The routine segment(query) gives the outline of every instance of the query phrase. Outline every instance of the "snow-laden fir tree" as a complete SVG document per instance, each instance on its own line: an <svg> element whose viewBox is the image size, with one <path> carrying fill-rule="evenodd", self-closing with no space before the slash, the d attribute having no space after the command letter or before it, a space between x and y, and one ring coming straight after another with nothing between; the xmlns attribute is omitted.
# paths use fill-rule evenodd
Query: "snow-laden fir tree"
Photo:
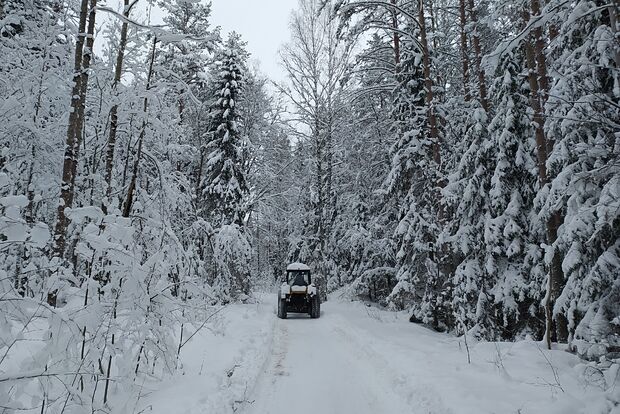
<svg viewBox="0 0 620 414"><path fill-rule="evenodd" d="M497 310L499 334L503 339L514 339L517 335L529 332L538 337L542 334L541 296L540 288L545 278L545 269L541 261L542 257L539 241L544 237L542 233L543 223L538 221L533 211L533 203L537 188L536 165L534 157L535 144L528 114L528 100L521 53L509 54L503 56L497 69L490 90L491 103L496 110L488 128L488 138L494 153L494 167L491 177L489 193L489 219L485 226L484 233L485 268L494 284L491 289L492 300Z"/></svg>
<svg viewBox="0 0 620 414"><path fill-rule="evenodd" d="M240 118L237 104L240 99L246 67L247 53L244 49L245 45L237 34L231 33L227 41L218 53L213 74L215 97L211 106L210 121L211 126L209 130L210 138L206 148L208 153L205 162L202 195L203 199L205 216L216 226L227 224L233 224L242 225L245 213L244 200L248 193L248 189L244 169L242 147L244 138L240 133Z"/></svg>
<svg viewBox="0 0 620 414"><path fill-rule="evenodd" d="M490 206L489 193L491 186L491 179L494 168L495 149L489 139L487 128L489 118L476 99L471 104L471 115L464 138L464 150L454 172L448 176L448 183L443 192L447 200L455 204L453 217L446 229L450 234L446 238L457 258L457 266L453 277L454 295L452 301L457 328L471 330L479 337L493 338L496 331L492 297L490 291L496 280L491 276L492 270L487 267L493 263L487 263L486 250L484 246L484 238L490 219Z"/></svg>
<svg viewBox="0 0 620 414"><path fill-rule="evenodd" d="M558 20L562 23L555 41L553 68L558 72L550 91L546 109L551 116L546 125L547 134L554 145L549 157L549 167L552 178L550 185L544 188L540 195L541 206L540 215L545 218L555 209L563 206L564 220L554 245L563 255L562 267L566 284L553 310L555 314L562 313L568 318L570 336L582 354L595 357L620 344L620 184L620 117L617 104L620 97L620 49L617 38L617 8L604 2L583 0L570 5L561 5Z"/></svg>
<svg viewBox="0 0 620 414"><path fill-rule="evenodd" d="M217 54L212 80L216 93L211 107L210 120L209 139L205 149L205 157L201 196L202 214L215 230L215 239L213 243L215 270L214 289L225 299L249 293L250 248L244 230L248 189L245 172L243 151L245 138L240 133L240 119L238 103L242 92L248 54L245 50L245 44L234 31Z"/></svg>
<svg viewBox="0 0 620 414"><path fill-rule="evenodd" d="M397 140L392 149L393 155L390 171L385 182L388 192L400 202L400 218L394 236L398 243L396 285L387 300L394 307L411 309L413 319L436 325L440 306L436 293L443 288L443 279L438 273L436 250L436 243L440 227L438 220L439 204L437 186L439 182L439 167L434 159L435 144L430 136L429 109L426 103L425 77L422 63L423 57L417 41L408 40L401 43L401 62L398 68L396 77L398 84L396 88L392 114L395 124L394 132L397 136Z"/></svg>

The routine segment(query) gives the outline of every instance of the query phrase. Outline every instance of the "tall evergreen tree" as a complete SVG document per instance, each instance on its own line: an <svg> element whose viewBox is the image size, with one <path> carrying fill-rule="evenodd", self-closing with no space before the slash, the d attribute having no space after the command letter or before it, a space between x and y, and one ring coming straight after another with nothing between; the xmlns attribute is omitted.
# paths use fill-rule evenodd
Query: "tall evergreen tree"
<svg viewBox="0 0 620 414"><path fill-rule="evenodd" d="M245 213L244 201L248 194L248 190L243 163L243 154L242 147L244 138L240 134L240 118L237 104L240 100L246 69L247 53L244 48L245 44L236 33L232 33L218 54L213 75L213 82L216 90L215 97L211 106L211 126L209 132L210 138L206 148L207 154L205 164L202 195L205 206L205 214L215 226L230 224L242 225Z"/></svg>
<svg viewBox="0 0 620 414"><path fill-rule="evenodd" d="M618 346L620 289L618 270L620 259L620 198L617 193L620 186L620 142L618 136L620 118L617 103L620 96L618 29L613 5L604 8L605 2L583 0L570 7L562 5L558 17L561 22L555 44L554 69L558 72L551 87L546 109L551 115L546 125L547 134L554 144L548 162L552 182L540 192L540 215L545 218L559 206L564 206L564 220L553 247L563 254L562 268L566 284L553 309L554 314L567 316L569 323L570 340L585 345L578 349L584 354L595 357L601 353L601 348ZM595 345L590 352L589 345Z"/></svg>

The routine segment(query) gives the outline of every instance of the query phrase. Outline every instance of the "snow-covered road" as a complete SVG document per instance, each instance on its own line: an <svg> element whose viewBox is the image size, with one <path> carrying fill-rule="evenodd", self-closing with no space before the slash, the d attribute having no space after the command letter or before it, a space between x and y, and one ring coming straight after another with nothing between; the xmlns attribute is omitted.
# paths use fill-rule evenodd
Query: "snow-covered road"
<svg viewBox="0 0 620 414"><path fill-rule="evenodd" d="M310 319L306 316L293 314L286 320L278 320L275 327L272 351L269 360L252 396L253 402L248 412L257 414L294 412L299 414L334 413L405 413L412 412L404 400L396 393L393 385L385 374L386 367L380 355L371 353L354 339L350 334L346 320L336 307L326 304L322 317L318 319Z"/></svg>
<svg viewBox="0 0 620 414"><path fill-rule="evenodd" d="M323 305L320 320L292 314L285 321L275 317L275 295L262 296L258 304L228 306L214 326L198 335L182 354L183 372L164 384L155 384L140 405L146 411L159 414L217 414L232 413L255 414L305 413L336 414L460 414L505 413L578 414L619 413L609 400L620 397L619 389L605 394L596 375L581 375L588 367L575 356L561 350L545 351L541 343L529 340L513 343L476 343L470 339L471 364L468 360L464 339L434 332L408 322L406 313L393 313L335 297Z"/></svg>

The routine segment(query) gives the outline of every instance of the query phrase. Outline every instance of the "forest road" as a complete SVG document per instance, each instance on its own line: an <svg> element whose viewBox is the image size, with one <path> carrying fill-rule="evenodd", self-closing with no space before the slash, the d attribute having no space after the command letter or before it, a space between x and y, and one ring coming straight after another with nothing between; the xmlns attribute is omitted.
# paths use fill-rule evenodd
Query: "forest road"
<svg viewBox="0 0 620 414"><path fill-rule="evenodd" d="M252 414L311 414L392 414L417 413L396 392L398 385L391 382L395 376L388 369L383 357L366 344L360 332L349 323L346 304L330 302L324 303L320 319L312 319L302 314L289 314L287 320L276 320L270 354L253 391L249 393L245 413Z"/></svg>

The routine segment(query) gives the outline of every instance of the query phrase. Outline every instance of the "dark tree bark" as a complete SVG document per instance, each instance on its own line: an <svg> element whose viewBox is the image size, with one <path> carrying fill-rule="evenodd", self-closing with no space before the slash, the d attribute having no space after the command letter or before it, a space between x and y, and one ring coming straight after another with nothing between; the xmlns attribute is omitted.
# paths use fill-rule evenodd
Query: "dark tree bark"
<svg viewBox="0 0 620 414"><path fill-rule="evenodd" d="M391 12L392 16L392 28L394 29L393 36L393 43L395 62L396 68L400 62L400 38L398 32L398 12L394 7ZM395 6L397 5L396 0L391 0L391 4Z"/></svg>
<svg viewBox="0 0 620 414"><path fill-rule="evenodd" d="M133 168L132 174L128 188L126 198L123 206L122 217L129 217L133 203L139 165L141 158L143 143L147 125L148 98L145 96L143 103L143 114L144 118L142 124L140 134L138 140L138 146ZM157 38L155 37L153 41L146 84L146 90L149 91L153 70L153 68L156 51Z"/></svg>
<svg viewBox="0 0 620 414"><path fill-rule="evenodd" d="M533 120L535 132L539 184L542 188L550 182L546 165L549 153L554 145L547 139L544 128L545 122L544 105L548 92L548 82L542 27L533 30L530 36L524 44L530 91L530 102L533 112ZM545 302L546 331L545 335L548 348L551 349L551 343L554 339L564 343L568 338L568 330L567 321L564 315L553 316L553 307L563 288L564 278L561 266L562 259L556 248L548 272L547 296ZM556 241L558 229L562 222L561 211L552 212L546 223L546 239L548 245L552 245ZM532 0L530 5L532 13L540 12L539 0ZM530 10L524 10L524 23L530 20Z"/></svg>
<svg viewBox="0 0 620 414"><path fill-rule="evenodd" d="M478 31L477 16L475 11L474 0L468 0L468 10L470 19L474 26L474 31L472 35L472 41L474 48L474 58L475 67L478 77L478 85L480 98L480 102L484 110L487 112L489 111L489 106L488 102L486 84L484 68L483 68L481 63L482 59L482 52L480 44L480 40Z"/></svg>
<svg viewBox="0 0 620 414"><path fill-rule="evenodd" d="M118 121L118 102L112 106L110 113L110 128L106 151L105 175L106 189L106 202L104 202L102 208L105 214L107 209L111 202L110 198L112 190L112 176L115 148L117 139ZM124 58L127 41L128 25L126 20L122 22L119 46L117 53L116 65L112 89L115 93L121 80L122 75ZM124 5L123 16L129 17L132 8L137 2L130 3L130 0L124 0Z"/></svg>
<svg viewBox="0 0 620 414"><path fill-rule="evenodd" d="M62 177L61 192L57 214L57 220L55 228L55 255L63 258L65 251L67 220L64 209L72 206L74 196L75 168L77 161L77 152L82 140L84 117L85 98L88 81L88 71L90 64L92 46L94 40L95 10L97 0L90 0L90 9L88 0L82 0L81 3L77 38L74 59L74 70L71 100L71 109L66 138ZM85 30L88 19L88 34Z"/></svg>
<svg viewBox="0 0 620 414"><path fill-rule="evenodd" d="M465 101L470 101L471 97L469 87L469 59L467 47L467 38L465 30L465 27L467 23L465 9L465 0L459 0L460 27L460 41L462 62L463 76L463 84Z"/></svg>
<svg viewBox="0 0 620 414"><path fill-rule="evenodd" d="M424 10L424 0L418 0L418 21L420 29L420 42L422 47L424 80L426 99L426 103L428 111L429 134L433 144L433 158L438 167L441 163L439 136L437 118L434 108L433 81L431 77L431 62L428 44Z"/></svg>

